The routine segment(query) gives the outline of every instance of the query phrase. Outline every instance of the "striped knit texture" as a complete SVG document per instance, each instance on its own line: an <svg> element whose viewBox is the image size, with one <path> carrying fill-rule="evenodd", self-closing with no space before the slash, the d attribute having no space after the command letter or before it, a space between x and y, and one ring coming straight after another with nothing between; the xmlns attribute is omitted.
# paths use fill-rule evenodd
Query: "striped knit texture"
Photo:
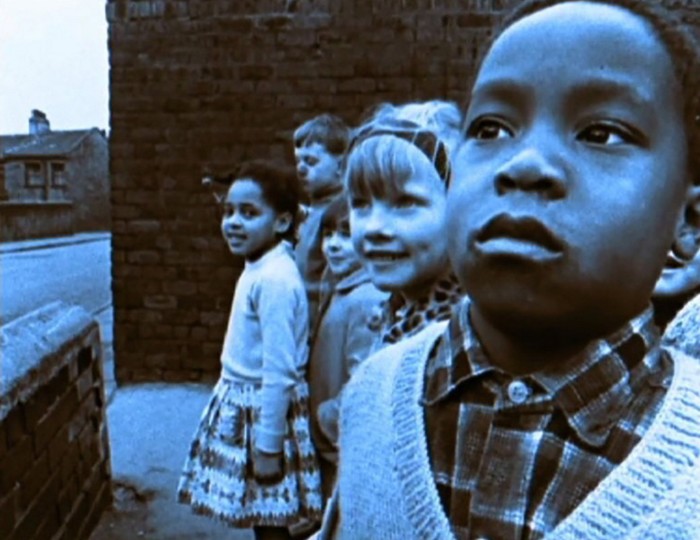
<svg viewBox="0 0 700 540"><path fill-rule="evenodd" d="M399 539L448 539L453 537L439 501L429 464L421 398L424 371L429 349L446 324L440 323L397 345L386 348L364 363L347 386L343 399L341 417L341 458L338 483L340 516L336 538L359 540L366 538ZM598 539L659 539L686 540L700 538L700 362L673 349L674 377L663 406L646 435L630 454L557 528L545 537L549 540Z"/></svg>

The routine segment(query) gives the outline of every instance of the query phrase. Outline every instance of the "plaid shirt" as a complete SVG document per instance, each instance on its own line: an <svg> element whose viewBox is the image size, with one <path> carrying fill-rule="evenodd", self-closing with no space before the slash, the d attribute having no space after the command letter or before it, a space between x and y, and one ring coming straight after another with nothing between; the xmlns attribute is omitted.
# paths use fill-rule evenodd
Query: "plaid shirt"
<svg viewBox="0 0 700 540"><path fill-rule="evenodd" d="M467 301L455 311L446 333L436 344L426 367L425 402L426 423L433 474L443 507L456 536L461 539L475 538L532 540L541 538L567 516L629 453L646 431L657 412L668 388L673 368L670 358L659 346L660 340L651 307L608 338L590 344L585 351L562 366L515 378L491 364L470 325Z"/></svg>

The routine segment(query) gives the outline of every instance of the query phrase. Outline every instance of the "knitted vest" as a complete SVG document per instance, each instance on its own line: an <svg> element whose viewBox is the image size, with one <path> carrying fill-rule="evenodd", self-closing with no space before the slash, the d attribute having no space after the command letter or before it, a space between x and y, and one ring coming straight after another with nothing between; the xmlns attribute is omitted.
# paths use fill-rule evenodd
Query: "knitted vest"
<svg viewBox="0 0 700 540"><path fill-rule="evenodd" d="M346 540L376 539L417 540L454 539L448 520L442 509L430 467L421 401L425 366L430 348L448 323L436 323L414 337L379 352L361 366L346 387L342 403L340 445L342 449L338 479L339 521L334 538ZM582 503L547 536L547 540L671 539L684 540L700 538L700 363L677 350L672 350L674 369L672 382L660 411L646 434L623 463L613 470Z"/></svg>

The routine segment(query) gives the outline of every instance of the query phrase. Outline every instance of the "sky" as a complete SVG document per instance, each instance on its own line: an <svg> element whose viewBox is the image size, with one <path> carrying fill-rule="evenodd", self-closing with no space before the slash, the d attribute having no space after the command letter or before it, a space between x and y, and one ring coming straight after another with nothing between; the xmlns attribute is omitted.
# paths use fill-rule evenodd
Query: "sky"
<svg viewBox="0 0 700 540"><path fill-rule="evenodd" d="M81 129L94 127L109 130L109 105L107 31L105 12L106 0L0 0L0 134L28 133L28 121L32 109L42 110L48 117L52 130Z"/></svg>

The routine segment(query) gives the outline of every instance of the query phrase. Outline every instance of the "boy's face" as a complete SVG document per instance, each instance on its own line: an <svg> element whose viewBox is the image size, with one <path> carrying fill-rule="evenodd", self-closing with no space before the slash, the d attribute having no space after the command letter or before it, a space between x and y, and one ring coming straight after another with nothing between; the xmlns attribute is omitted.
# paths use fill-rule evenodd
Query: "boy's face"
<svg viewBox="0 0 700 540"><path fill-rule="evenodd" d="M295 148L295 158L297 175L307 193L312 194L326 188L336 186L340 184L340 165L341 161L340 157L334 155L329 152L323 144L316 142L305 144L299 147Z"/></svg>
<svg viewBox="0 0 700 540"><path fill-rule="evenodd" d="M669 55L643 19L618 7L573 1L549 8L522 19L504 32L490 50L477 77L467 115L467 137L456 156L453 182L448 199L448 225L451 259L462 284L481 314L506 331L524 333L570 332L592 337L614 330L645 307L669 249L687 190L686 143L682 119L680 94Z"/></svg>
<svg viewBox="0 0 700 540"><path fill-rule="evenodd" d="M322 231L322 250L330 271L337 277L342 277L347 275L361 266L361 263L353 245L348 220L346 219L336 227L332 228L324 228Z"/></svg>
<svg viewBox="0 0 700 540"><path fill-rule="evenodd" d="M375 286L381 290L402 293L410 297L420 296L432 282L443 274L448 267L445 221L446 195L444 185L432 164L425 158L414 164L412 174L397 191L391 190L383 197L351 195L351 209L350 218L353 241L356 249Z"/></svg>

